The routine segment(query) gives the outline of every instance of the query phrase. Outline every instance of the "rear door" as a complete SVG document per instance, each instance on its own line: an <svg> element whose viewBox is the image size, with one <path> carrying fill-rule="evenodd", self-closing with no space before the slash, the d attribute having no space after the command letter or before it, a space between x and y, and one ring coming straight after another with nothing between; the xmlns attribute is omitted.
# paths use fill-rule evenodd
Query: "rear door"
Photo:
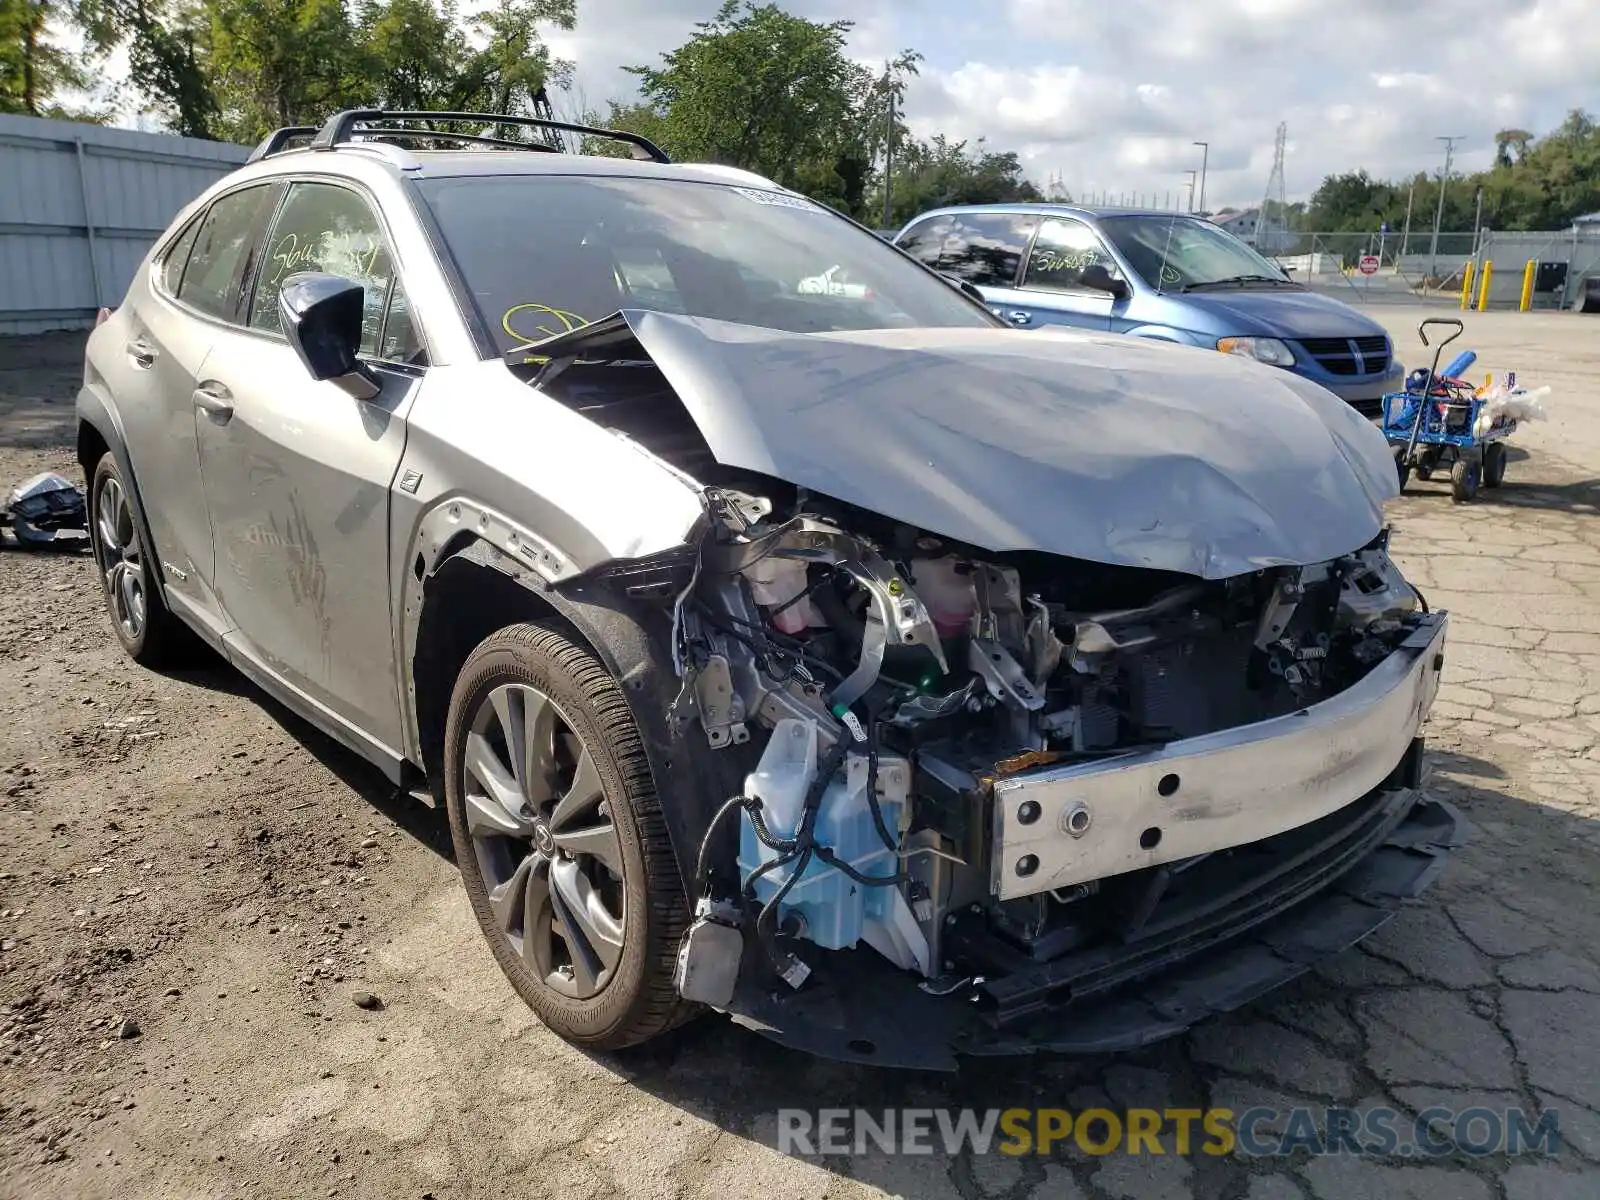
<svg viewBox="0 0 1600 1200"><path fill-rule="evenodd" d="M193 395L202 367L226 321L239 307L241 281L253 237L275 191L274 183L260 183L223 194L189 222L158 261L153 272L136 280L129 293L126 343L111 385L168 594L191 614L215 629L218 611L210 588L211 534L198 465Z"/></svg>
<svg viewBox="0 0 1600 1200"><path fill-rule="evenodd" d="M953 215L951 224L941 242L938 269L946 274L977 286L996 314L1020 328L1035 324L1035 313L1017 287L1024 257L1039 217L1028 214L985 212L962 212Z"/></svg>
<svg viewBox="0 0 1600 1200"><path fill-rule="evenodd" d="M247 667L262 668L312 702L343 733L357 732L360 748L394 754L402 741L389 598L388 495L406 442L406 416L426 373L418 332L413 326L386 232L369 195L343 181L303 179L291 182L265 241L242 325L222 335L198 383L213 401L199 421L200 460L215 539L217 594L237 629L228 638L229 651ZM312 380L281 332L278 302L283 280L301 271L319 271L354 279L367 290L362 356L381 378L381 392L369 401L356 401L332 382Z"/></svg>

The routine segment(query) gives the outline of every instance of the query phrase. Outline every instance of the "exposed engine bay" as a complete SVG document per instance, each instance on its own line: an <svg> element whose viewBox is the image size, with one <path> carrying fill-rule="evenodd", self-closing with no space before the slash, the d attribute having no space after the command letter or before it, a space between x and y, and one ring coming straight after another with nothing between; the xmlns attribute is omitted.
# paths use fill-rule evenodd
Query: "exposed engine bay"
<svg viewBox="0 0 1600 1200"><path fill-rule="evenodd" d="M673 662L683 681L677 716L698 722L709 750L748 758L744 790L721 808L701 847L697 917L680 951L678 986L686 996L722 1008L758 946L761 972L801 989L822 952L866 947L940 995L1019 955L1037 962L1125 931L1138 900L1125 883L1159 865L1169 876L1197 866L1209 853L1188 854L1180 828L1163 841L1160 825L1122 837L1104 791L1087 783L1061 803L1063 778L1033 800L1025 789L1053 773L1126 764L1208 736L1299 714L1352 688L1416 634L1427 610L1387 556L1387 530L1366 546L1330 561L1216 580L1029 552L987 553L800 489L775 513L770 497L726 488L708 490L708 519L688 586L673 598ZM1176 773L1163 772L1150 800L1201 826ZM1042 829L1052 849L1035 848Z"/></svg>

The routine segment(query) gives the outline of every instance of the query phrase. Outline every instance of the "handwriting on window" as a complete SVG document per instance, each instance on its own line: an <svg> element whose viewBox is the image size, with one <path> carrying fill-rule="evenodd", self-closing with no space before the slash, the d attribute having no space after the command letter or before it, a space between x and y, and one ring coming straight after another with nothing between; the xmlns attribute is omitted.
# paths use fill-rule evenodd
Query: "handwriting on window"
<svg viewBox="0 0 1600 1200"><path fill-rule="evenodd" d="M278 289L289 275L298 271L314 269L349 278L364 280L374 278L382 245L381 241L371 233L326 231L312 238L302 239L298 233L290 232L279 238L269 257L275 268L269 281L269 287Z"/></svg>

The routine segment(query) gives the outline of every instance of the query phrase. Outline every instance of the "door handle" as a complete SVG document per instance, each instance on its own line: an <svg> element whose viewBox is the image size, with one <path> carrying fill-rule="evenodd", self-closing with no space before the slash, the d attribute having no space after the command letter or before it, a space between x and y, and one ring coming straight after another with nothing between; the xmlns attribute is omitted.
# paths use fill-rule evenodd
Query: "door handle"
<svg viewBox="0 0 1600 1200"><path fill-rule="evenodd" d="M234 412L231 392L223 385L214 381L210 381L199 386L193 393L193 401L196 407L205 412L210 419L219 424L225 424L230 420Z"/></svg>
<svg viewBox="0 0 1600 1200"><path fill-rule="evenodd" d="M1025 326L1031 324L1032 320L1032 314L1024 310L1013 310L1006 313L1006 319L1011 323L1018 326Z"/></svg>
<svg viewBox="0 0 1600 1200"><path fill-rule="evenodd" d="M125 349L135 366L141 369L148 369L152 367L158 353L149 343L142 339L137 339L126 344Z"/></svg>

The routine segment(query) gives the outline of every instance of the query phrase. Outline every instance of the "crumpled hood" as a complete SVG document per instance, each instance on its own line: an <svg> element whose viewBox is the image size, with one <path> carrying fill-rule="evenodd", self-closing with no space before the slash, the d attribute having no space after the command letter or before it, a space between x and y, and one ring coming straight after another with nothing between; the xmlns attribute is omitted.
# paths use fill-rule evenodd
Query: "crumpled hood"
<svg viewBox="0 0 1600 1200"><path fill-rule="evenodd" d="M1382 435L1320 385L1237 357L1134 339L1049 330L905 329L807 335L657 312L628 311L613 319L617 336L623 320L685 404L719 462L779 478L989 551L1034 550L1108 563L1224 578L1275 565L1316 563L1359 548L1379 533L1383 502L1397 494L1396 474ZM557 341L578 341L582 329Z"/></svg>

